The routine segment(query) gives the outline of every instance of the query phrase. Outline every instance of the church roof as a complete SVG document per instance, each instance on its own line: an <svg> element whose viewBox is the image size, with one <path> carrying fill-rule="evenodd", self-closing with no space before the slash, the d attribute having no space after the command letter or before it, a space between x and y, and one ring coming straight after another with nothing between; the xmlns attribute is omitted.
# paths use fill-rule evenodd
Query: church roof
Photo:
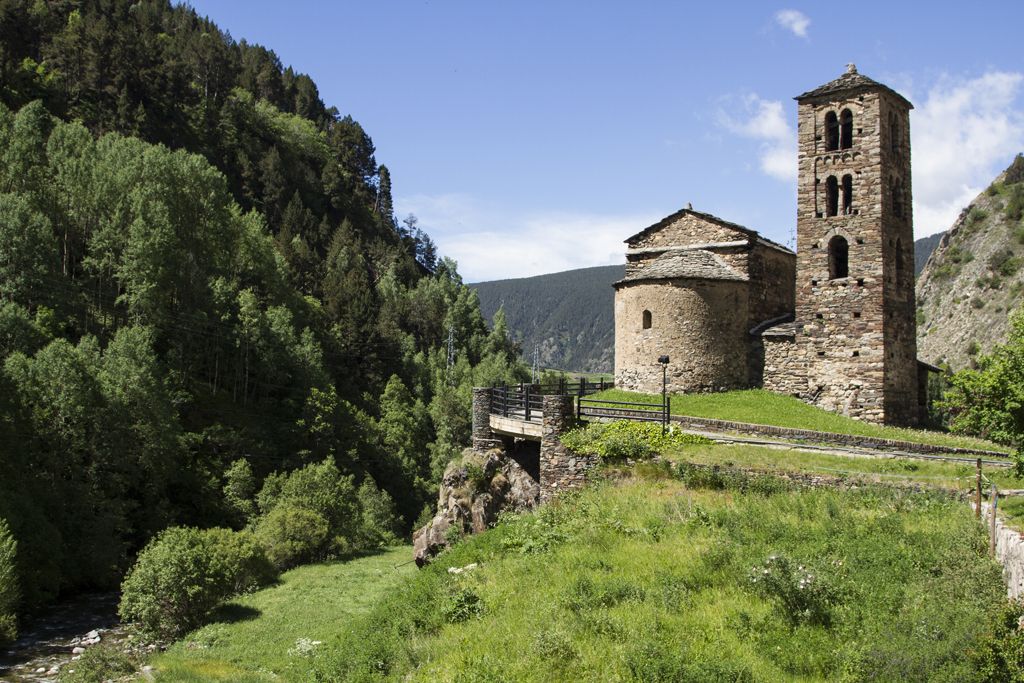
<svg viewBox="0 0 1024 683"><path fill-rule="evenodd" d="M643 264L640 269L628 275L616 284L640 281L668 279L699 279L736 281L743 282L748 281L748 277L730 266L719 256L709 251L698 249L670 249L661 255Z"/></svg>
<svg viewBox="0 0 1024 683"><path fill-rule="evenodd" d="M669 215L648 227L624 240L628 244L670 225L683 216L689 215L709 221L743 234L761 244L789 253L794 253L790 249L764 237L756 231L738 224L730 222L708 213L697 211L691 208L685 208Z"/></svg>
<svg viewBox="0 0 1024 683"><path fill-rule="evenodd" d="M912 109L913 105L901 95L887 86L857 72L855 65L849 64L846 72L837 78L819 87L804 93L794 98L798 101L823 97L839 93L854 92L864 90L883 90L895 96Z"/></svg>

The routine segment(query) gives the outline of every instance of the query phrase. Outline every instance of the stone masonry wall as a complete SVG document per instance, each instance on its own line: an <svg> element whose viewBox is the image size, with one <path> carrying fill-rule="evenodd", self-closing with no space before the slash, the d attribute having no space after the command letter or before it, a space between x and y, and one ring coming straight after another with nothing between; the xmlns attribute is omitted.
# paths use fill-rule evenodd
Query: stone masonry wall
<svg viewBox="0 0 1024 683"><path fill-rule="evenodd" d="M597 464L597 456L577 455L561 443L560 436L574 427L575 416L573 396L544 396L543 432L540 450L540 501L546 502L562 491L582 487L586 482L587 472Z"/></svg>
<svg viewBox="0 0 1024 683"><path fill-rule="evenodd" d="M652 393L661 392L663 369L658 362L658 356L669 355L668 386L670 392L702 392L744 388L748 385L747 355L748 351L748 286L747 282L678 279L621 284L615 295L615 363L616 385L622 389ZM650 329L642 329L643 310L651 311L652 324Z"/></svg>
<svg viewBox="0 0 1024 683"><path fill-rule="evenodd" d="M486 387L474 387L472 391L472 449L478 452L484 452L494 448L502 448L502 442L490 429L490 389Z"/></svg>
<svg viewBox="0 0 1024 683"><path fill-rule="evenodd" d="M806 363L802 354L802 347L796 344L794 335L787 336L764 334L762 338L764 354L763 379L763 388L776 393L799 397L804 396L807 392Z"/></svg>
<svg viewBox="0 0 1024 683"><path fill-rule="evenodd" d="M800 102L798 120L799 169L796 316L802 330L795 338L806 364L807 386L801 398L829 410L874 422L910 422L916 409L916 348L912 348L914 319L904 302L913 300L912 261L903 270L898 288L893 280L895 261L890 243L900 238L905 257L912 259L912 239L909 215L909 185L905 185L905 215L898 219L893 216L889 176L904 174L909 179L909 136L898 163L882 152L888 128L883 123L898 99L877 90L848 92ZM824 118L830 110L837 114L848 108L854 117L853 148L825 152ZM840 181L847 173L853 177L853 202L845 214L840 196L839 216L828 216L825 194L829 175ZM829 241L837 235L845 238L849 248L849 277L829 279ZM907 109L903 105L901 128L908 131Z"/></svg>

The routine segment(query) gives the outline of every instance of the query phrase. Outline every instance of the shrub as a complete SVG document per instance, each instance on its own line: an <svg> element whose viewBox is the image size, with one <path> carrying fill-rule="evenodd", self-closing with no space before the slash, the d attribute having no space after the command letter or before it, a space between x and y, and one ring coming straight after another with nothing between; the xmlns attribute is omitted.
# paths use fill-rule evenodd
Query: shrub
<svg viewBox="0 0 1024 683"><path fill-rule="evenodd" d="M975 309L980 309L985 306L985 302L982 298L978 296L974 296L971 300L971 306Z"/></svg>
<svg viewBox="0 0 1024 683"><path fill-rule="evenodd" d="M111 680L118 680L136 673L137 666L132 657L113 646L105 644L89 647L73 664L73 668L69 666L61 675L61 683L104 683Z"/></svg>
<svg viewBox="0 0 1024 683"><path fill-rule="evenodd" d="M359 548L362 529L362 517L353 477L340 473L332 458L319 463L312 464L288 473L270 474L257 498L260 509L266 516L280 506L314 512L326 521L328 544L318 556L345 555ZM283 516L274 523L280 528ZM260 520L257 526L264 526L264 521Z"/></svg>
<svg viewBox="0 0 1024 683"><path fill-rule="evenodd" d="M449 589L446 599L441 607L445 620L449 623L458 623L481 616L484 611L484 606L478 594L469 588L453 588Z"/></svg>
<svg viewBox="0 0 1024 683"><path fill-rule="evenodd" d="M712 443L708 439L695 435L687 434L673 427L663 434L661 424L624 421L618 421L610 423L591 423L585 427L573 430L563 435L561 440L564 445L578 453L597 455L608 460L641 459L669 450L680 448L688 444L701 444Z"/></svg>
<svg viewBox="0 0 1024 683"><path fill-rule="evenodd" d="M377 548L396 543L400 532L400 526L394 502L388 493L378 488L372 478L367 477L360 486L357 493L357 497L362 511L362 536L360 545L369 548Z"/></svg>
<svg viewBox="0 0 1024 683"><path fill-rule="evenodd" d="M470 462L465 465L467 479L471 485L474 492L480 493L486 490L490 482L483 467L479 464Z"/></svg>
<svg viewBox="0 0 1024 683"><path fill-rule="evenodd" d="M12 534L6 521L0 517L0 645L15 640L17 633L17 626L16 615L20 594L16 565L17 543Z"/></svg>
<svg viewBox="0 0 1024 683"><path fill-rule="evenodd" d="M803 565L796 564L783 555L772 555L762 565L751 568L750 582L755 591L763 597L774 600L779 604L788 621L793 625L806 624L828 626L831 621L831 609L837 601L837 594L827 581Z"/></svg>
<svg viewBox="0 0 1024 683"><path fill-rule="evenodd" d="M316 512L299 507L288 505L282 505L275 508L261 519L256 528L256 536L273 565L283 570L303 563L321 559L326 555L330 537L328 524L324 517Z"/></svg>
<svg viewBox="0 0 1024 683"><path fill-rule="evenodd" d="M160 639L173 639L200 625L221 602L243 590L248 590L272 578L265 559L250 537L223 529L200 530L195 528L173 527L159 534L143 550L122 584L122 595L119 611L124 620L137 622L144 632Z"/></svg>
<svg viewBox="0 0 1024 683"><path fill-rule="evenodd" d="M255 479L249 462L244 459L238 459L233 462L224 475L225 481L223 489L225 503L236 518L240 526L244 526L256 513L255 492Z"/></svg>

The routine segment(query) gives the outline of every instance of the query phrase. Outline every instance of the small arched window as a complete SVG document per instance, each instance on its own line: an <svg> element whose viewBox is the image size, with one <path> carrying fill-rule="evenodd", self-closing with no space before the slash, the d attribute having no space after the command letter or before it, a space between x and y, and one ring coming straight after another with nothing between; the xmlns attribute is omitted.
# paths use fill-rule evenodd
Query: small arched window
<svg viewBox="0 0 1024 683"><path fill-rule="evenodd" d="M895 217L900 218L904 217L904 202L902 181L897 178L893 180L892 187L892 203L893 213Z"/></svg>
<svg viewBox="0 0 1024 683"><path fill-rule="evenodd" d="M850 149L852 146L853 130L853 115L849 109L844 109L840 116L840 138L839 147L842 149Z"/></svg>
<svg viewBox="0 0 1024 683"><path fill-rule="evenodd" d="M838 118L835 112L829 111L825 117L825 147L826 151L834 151L839 149L840 135Z"/></svg>
<svg viewBox="0 0 1024 683"><path fill-rule="evenodd" d="M895 245L895 267L897 282L902 281L903 274L905 267L905 257L903 251L903 247L901 239L897 238Z"/></svg>
<svg viewBox="0 0 1024 683"><path fill-rule="evenodd" d="M829 279L845 278L849 276L849 249L847 240L843 237L838 235L831 238L828 245L829 267Z"/></svg>
<svg viewBox="0 0 1024 683"><path fill-rule="evenodd" d="M642 314L642 329L651 329L652 325L652 313L648 310L644 310Z"/></svg>
<svg viewBox="0 0 1024 683"><path fill-rule="evenodd" d="M829 176L826 181L826 216L836 216L838 213L838 182L835 176Z"/></svg>
<svg viewBox="0 0 1024 683"><path fill-rule="evenodd" d="M853 179L851 174L845 174L842 179L842 211L844 215L850 215L853 211Z"/></svg>
<svg viewBox="0 0 1024 683"><path fill-rule="evenodd" d="M894 112L890 112L889 117L889 123L890 151L894 156L898 156L900 144L900 134L898 120L897 116Z"/></svg>

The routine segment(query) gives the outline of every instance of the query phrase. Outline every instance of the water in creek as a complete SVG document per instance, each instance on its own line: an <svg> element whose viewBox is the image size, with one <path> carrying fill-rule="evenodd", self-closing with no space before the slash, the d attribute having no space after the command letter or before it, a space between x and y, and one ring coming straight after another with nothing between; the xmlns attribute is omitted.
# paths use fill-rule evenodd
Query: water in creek
<svg viewBox="0 0 1024 683"><path fill-rule="evenodd" d="M119 643L129 637L117 618L118 595L113 593L83 595L54 605L36 618L23 625L19 639L6 649L0 649L0 680L13 683L45 683L57 680L57 672L77 659L73 651L77 647L89 647L81 641L87 641L94 631L103 643Z"/></svg>

